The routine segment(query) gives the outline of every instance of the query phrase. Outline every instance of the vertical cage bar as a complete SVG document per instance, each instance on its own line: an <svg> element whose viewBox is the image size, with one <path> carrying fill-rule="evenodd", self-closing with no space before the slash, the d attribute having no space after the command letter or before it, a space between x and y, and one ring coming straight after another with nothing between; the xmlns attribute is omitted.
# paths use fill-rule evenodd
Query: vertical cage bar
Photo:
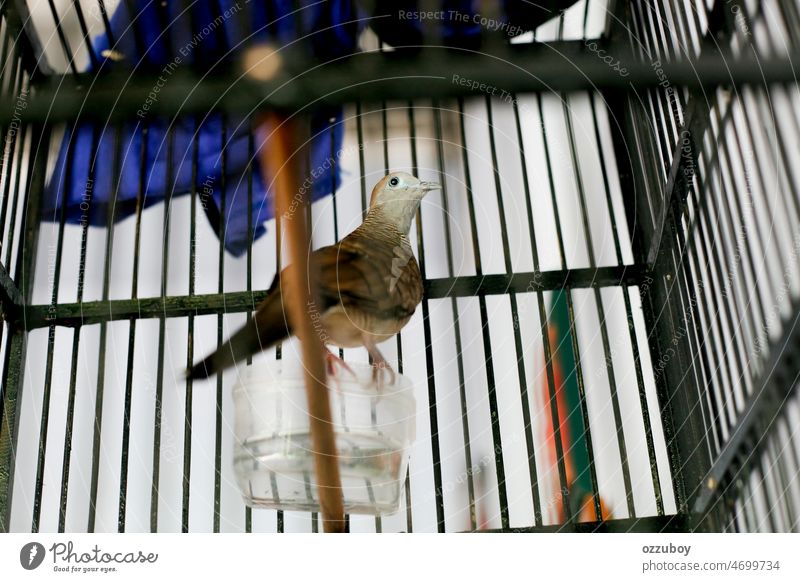
<svg viewBox="0 0 800 582"><path fill-rule="evenodd" d="M80 0L73 0L73 5L79 25L91 64L92 69L97 69L99 64L99 60L95 51L90 33L88 29L81 5Z"/></svg>
<svg viewBox="0 0 800 582"><path fill-rule="evenodd" d="M133 377L135 353L136 327L137 318L131 318L129 325L127 363L122 429L122 437L120 461L120 484L117 532L124 533L126 525L130 441L132 401L133 395ZM131 298L135 300L138 296L142 212L146 193L147 168L146 161L148 154L148 133L149 125L146 121L142 128L141 157L138 180L138 188L136 200L133 256L132 269Z"/></svg>
<svg viewBox="0 0 800 582"><path fill-rule="evenodd" d="M484 353L486 361L486 373L491 421L497 484L500 506L501 528L509 528L509 513L499 413L495 381L494 362L488 319L486 300L484 295L479 295L479 308L482 326ZM498 213L500 221L501 238L504 254L504 265L507 273L511 272L512 268L509 253L509 241L502 192L501 178L499 172L492 110L491 97L487 95L485 101L489 134L489 142L496 198L498 206ZM512 301L512 308L516 307L515 297Z"/></svg>
<svg viewBox="0 0 800 582"><path fill-rule="evenodd" d="M101 322L100 329L97 381L95 399L94 428L92 451L92 460L89 507L87 530L90 534L95 531L101 440L102 431L105 373L108 326L107 322ZM108 301L110 290L111 268L117 206L121 182L117 181L114 188L113 196L108 205L106 238L104 264L102 300ZM122 155L122 139L123 129L122 125L116 125L114 133L113 175L118 177L121 173Z"/></svg>
<svg viewBox="0 0 800 582"><path fill-rule="evenodd" d="M0 532L8 532L12 504L19 415L24 376L24 363L26 354L27 332L15 326L7 324L6 347L4 358L4 377L0 415ZM45 186L45 177L48 158L47 152L50 141L50 127L33 125L32 136L39 136L31 150L30 165L31 171L27 173L26 196L22 224L25 231L24 244L19 245L16 261L17 280L24 300L29 302L33 288L32 282L36 259L36 247L38 243L41 203Z"/></svg>
<svg viewBox="0 0 800 582"><path fill-rule="evenodd" d="M634 364L648 454L650 464L653 489L658 515L663 515L664 511L659 474L657 464L649 410L644 384L640 361L636 357L638 350L638 346L634 328L629 320L629 330L631 345L634 352ZM590 268L595 268L597 264L595 256L593 236L588 222L589 218L585 191L577 153L568 97L564 94L562 101L568 136L572 163L574 169L581 210L583 228L589 259ZM596 305L600 321L602 338L610 384L616 386L613 370L613 362L605 316L605 310L600 290L595 286L594 291ZM623 289L627 313L630 313L629 298ZM629 510L633 506L629 501ZM634 517L636 513L632 513L629 517Z"/></svg>
<svg viewBox="0 0 800 582"><path fill-rule="evenodd" d="M75 402L77 386L77 373L79 349L82 327L78 326L74 329L68 395L67 415L65 424L64 447L62 459L61 491L58 528L59 533L65 531L72 446L72 436L74 421ZM87 192L84 196L85 201L88 193L87 209L82 209L83 214L81 218L81 238L78 279L77 302L81 304L83 297L85 278L88 232L90 221L88 214L91 210L94 192L96 154L100 135L97 127L93 127L92 134L92 158L87 177Z"/></svg>
<svg viewBox="0 0 800 582"><path fill-rule="evenodd" d="M64 54L65 59L72 73L77 75L78 71L75 62L75 56L71 48L61 23L61 18L57 11L54 0L48 0L50 10L55 26L57 36Z"/></svg>
<svg viewBox="0 0 800 582"><path fill-rule="evenodd" d="M191 449L193 406L193 379L187 376L184 406L183 480L182 485L182 514L181 527L183 534L189 531L189 513L191 466ZM190 207L189 276L189 296L194 295L196 280L196 245L197 227L196 223L198 178L198 163L199 149L198 140L195 136L192 151L191 184L192 184ZM188 319L187 350L187 370L193 365L194 353L195 315L190 314ZM194 135L197 136L200 130L200 122L196 119L194 125Z"/></svg>
<svg viewBox="0 0 800 582"><path fill-rule="evenodd" d="M461 334L461 330L456 297L450 297L451 313L453 321L459 385L459 397L464 449L464 455L469 509L470 527L472 531L477 528L473 471L469 470L472 466L472 456L465 381ZM444 164L445 157L441 113L442 109L439 101L433 101L433 108L436 140L438 155L438 169L441 185L441 194L443 206L443 223L445 234L448 269L448 275L453 277L454 273L451 230L450 225L450 214L448 204L447 183ZM466 144L461 144L462 149L466 150Z"/></svg>
<svg viewBox="0 0 800 582"><path fill-rule="evenodd" d="M4 139L2 145L2 157L0 161L0 170L5 177L5 183L2 192L2 205L0 205L0 237L5 236L8 216L7 212L9 200L11 196L12 172L15 164L21 164L24 138L24 128L19 128L10 136L11 125L3 130ZM16 70L12 78L17 79L22 71L20 60L15 59L12 65ZM10 214L11 218L11 228L9 232L9 238L13 230L14 216L13 210ZM12 85L16 91L17 82ZM22 99L22 93L16 99ZM8 147L8 155L4 154ZM4 62L1 58L0 64ZM3 241L5 245L9 243Z"/></svg>
<svg viewBox="0 0 800 582"><path fill-rule="evenodd" d="M45 369L44 388L42 396L42 407L38 445L38 453L36 474L34 487L33 506L31 525L31 533L38 533L40 525L42 494L49 424L50 403L52 391L52 377L54 361L56 326L50 325L48 331L48 339ZM63 255L63 247L66 216L66 192L70 189L72 180L72 164L75 153L75 132L70 132L68 138L66 134L64 139L68 139L64 176L61 186L61 206L59 217L55 259L54 263L53 286L51 296L51 305L56 305L58 301Z"/></svg>
<svg viewBox="0 0 800 582"><path fill-rule="evenodd" d="M611 131L623 199L629 201L627 205L629 227L634 243L634 256L638 261L646 257L652 231L652 216L649 204L650 193L657 191L652 174L637 169L651 167L646 162L651 147L646 136L637 130L637 105L627 94L608 92L604 94L611 121ZM676 504L680 513L687 510L686 483L700 480L704 468L710 465L707 449L695 446L705 438L705 425L701 409L694 408L699 391L683 389L688 396L678 396L682 379L673 375L674 366L664 374L655 374L656 392L661 409L661 418L667 446ZM671 257L672 241L668 240L659 250L658 259L649 281L639 287L651 362L659 362L662 355L662 346L670 334L671 325L663 310L670 314L672 297L663 280L668 269L667 256ZM683 421L677 432L673 422L673 415ZM624 11L626 3L620 3Z"/></svg>
<svg viewBox="0 0 800 582"><path fill-rule="evenodd" d="M224 294L225 254L225 246L227 227L226 218L227 190L228 135L227 118L223 113L221 125L221 148L220 206L219 229L218 264L218 283L217 290L219 294ZM213 530L216 534L220 531L222 456L222 435L223 373L216 373L215 411L214 488ZM217 316L217 350L223 350L224 315L221 311ZM248 214L252 213L249 207Z"/></svg>
<svg viewBox="0 0 800 582"><path fill-rule="evenodd" d="M544 294L540 292L538 299L540 330L543 345L548 386L548 403L550 410L550 420L553 428L554 444L560 488L561 491L569 491L564 454L564 446L560 424L557 397L557 393L561 388L556 386L553 359L553 352L550 342L550 329L545 303ZM537 106L540 125L542 129L544 152L553 211L561 266L566 270L567 266L561 223L556 195L552 163L543 110L542 94L537 94ZM561 495L562 512L567 521L572 521L571 509L567 495Z"/></svg>
<svg viewBox="0 0 800 582"><path fill-rule="evenodd" d="M166 321L164 316L159 317L156 389L154 404L153 443L153 466L150 501L150 530L152 534L158 531L159 495L161 461L160 457L161 451L163 399L166 341ZM169 267L169 254L174 183L173 178L175 134L172 128L173 118L167 132L167 163L165 167L165 189L164 214L162 228L163 236L161 267L160 297L165 300L167 294Z"/></svg>
<svg viewBox="0 0 800 582"><path fill-rule="evenodd" d="M535 454L532 421L525 377L523 376L521 383L521 402L525 427L526 449L528 453L528 467L534 513L534 525L543 525L543 519ZM526 204L526 212L534 272L540 272L540 263L538 245L536 240L532 204L532 199L525 146L519 111L518 95L514 95L513 106L517 138L520 154L524 195ZM542 301L542 291L537 291L537 301ZM595 488L595 497L597 497L596 486Z"/></svg>
<svg viewBox="0 0 800 582"><path fill-rule="evenodd" d="M23 197L18 194L13 197L13 201L11 211L7 217L9 219L8 234L7 238L3 243L5 246L5 260L4 264L9 267L12 263L12 255L16 230L15 226L20 200ZM14 183L19 193L22 187L21 182L21 175L23 163L22 161L25 154L26 144L30 142L27 137L28 133L28 127L22 131L20 147L18 151L18 157L16 163L16 170L14 178ZM8 182L11 182L11 169L9 169Z"/></svg>
<svg viewBox="0 0 800 582"><path fill-rule="evenodd" d="M433 463L434 488L437 522L437 529L440 533L445 531L445 520L444 511L438 419L438 405L436 393L435 376L433 368L432 336L429 315L429 305L427 300L423 298L422 307L423 332L425 344L426 370L428 389L429 418L431 433L431 447ZM419 207L416 214L417 228L417 238L418 260L422 281L426 279L426 265L424 245L422 213ZM409 122L413 172L418 173L415 121L413 114L413 104L409 103L407 107ZM398 346L398 366L402 374L402 356L400 334L397 338ZM388 139L385 139L384 143L388 171ZM388 138L386 131L386 117L384 108L384 137Z"/></svg>
<svg viewBox="0 0 800 582"><path fill-rule="evenodd" d="M247 178L247 206L248 212L247 227L246 274L246 289L248 293L252 292L252 274L253 254L252 249L254 241L253 208L253 165L255 157L254 128L250 128L248 132L248 161L246 169ZM245 532L252 533L252 508L249 506L245 506ZM247 323L249 324L252 318L252 310L246 311ZM250 354L245 362L247 366L252 365L252 357Z"/></svg>

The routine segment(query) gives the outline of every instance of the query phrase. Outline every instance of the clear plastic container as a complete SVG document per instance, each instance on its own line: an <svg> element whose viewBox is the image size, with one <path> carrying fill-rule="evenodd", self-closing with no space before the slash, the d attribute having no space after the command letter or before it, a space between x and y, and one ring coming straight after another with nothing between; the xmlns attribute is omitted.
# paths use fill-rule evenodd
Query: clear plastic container
<svg viewBox="0 0 800 582"><path fill-rule="evenodd" d="M274 361L251 366L242 373L233 393L235 408L235 443L234 466L239 486L246 503L251 506L304 511L318 511L319 507L309 426L303 371L299 364ZM415 437L416 404L411 382L398 373L393 384L385 383L379 390L372 380L372 367L362 364L348 363L357 377L342 368L328 382L341 476L345 512L356 514L389 514L398 511L408 463L409 448Z"/></svg>

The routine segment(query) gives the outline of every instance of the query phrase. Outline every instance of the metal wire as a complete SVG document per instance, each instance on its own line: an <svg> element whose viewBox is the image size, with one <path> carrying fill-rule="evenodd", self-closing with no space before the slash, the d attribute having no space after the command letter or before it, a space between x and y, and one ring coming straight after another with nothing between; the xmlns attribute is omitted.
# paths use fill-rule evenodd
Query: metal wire
<svg viewBox="0 0 800 582"><path fill-rule="evenodd" d="M348 206L367 212L367 179L403 166L416 174L436 174L443 186L438 208L417 214L415 244L426 292L419 315L396 339L397 369L417 381L425 436L417 443L404 484L404 515L363 519L347 516L347 527L392 531L499 529L505 531L616 531L649 530L798 531L800 506L797 379L800 359L800 266L796 236L800 226L796 145L800 139L799 95L786 66L799 47L797 2L738 3L735 18L726 2L616 2L601 46L623 60L635 55L631 81L613 77L579 40L565 40L566 14L559 16L555 40L602 90L566 73L528 85L477 60L476 78L494 79L511 97L466 97L449 82L395 92L391 83L340 96L360 150L341 170L357 176L331 188L332 238L342 236ZM318 516L254 509L228 502L227 377L216 376L208 458L195 423L204 418L191 380L171 385L170 324L185 325L187 341L180 366L199 356L203 315L214 315L214 346L224 345L226 313L251 314L263 294L261 250L281 268L281 232L256 242L253 215L248 214L245 268L226 267L227 208L235 188L226 177L233 124L227 114L221 127L220 210L214 284L205 285L198 244L208 239L208 227L198 218L200 140L191 143L191 200L183 205L174 184L175 128L167 130L164 217L156 224L146 210L148 139L141 139L137 198L130 228L117 221L116 195L108 207L97 295L83 292L92 283L93 227L69 224L65 204L55 217L53 241L38 241L44 184L58 154L47 123L40 136L32 122L42 115L50 90L31 65L33 45L17 42L19 15L5 4L0 24L0 81L4 98L32 100L25 118L3 113L0 220L3 331L0 454L0 530L68 531L85 518L86 530L189 530L319 531ZM76 53L85 44L91 67L99 66L81 4L74 3L80 39L69 37L53 2L48 5L70 76L55 118L67 120L62 199L72 179L78 106L119 87L115 78L97 78L101 90L85 97L76 86L92 74L79 71ZM588 518L570 497L571 455L585 455L589 484ZM539 32L531 46L515 50L496 35L482 34L486 50L526 66L543 44ZM157 341L154 394L140 392L136 351L148 340ZM157 291L151 295L143 248L152 227L164 234ZM102 131L114 132L113 177L122 175L124 126L93 122L91 150L96 155ZM729 79L710 75L711 89L686 77L729 53L740 56ZM117 294L115 247L129 235L134 254L125 258L130 292ZM90 392L80 366L84 356L98 369L91 414L84 418L79 399ZM565 298L569 341L554 341L554 302L558 292ZM141 435L135 420L139 403L153 397L152 434ZM409 63L382 50L368 56L400 77ZM163 455L167 446L180 447L180 492L171 492L172 466ZM143 496L133 463L141 447L151 451ZM205 96L227 77L216 71L187 112L202 112ZM577 383L577 405L568 411L560 402L566 375ZM748 58L764 55L772 84L759 84ZM42 377L22 373L39 355L27 343L44 348ZM459 66L466 61L446 53L420 66ZM124 118L139 97L136 86L114 114ZM584 39L589 28L590 1L578 6ZM253 167L246 168L248 210L254 206ZM180 423L163 410L175 398L182 399ZM775 21L789 33L787 47L768 31ZM185 253L186 290L175 293L169 283L182 273ZM58 366L61 352L69 354L62 398ZM195 490L205 470L212 474L207 497ZM113 334L117 320L128 325L123 348ZM422 38L439 45L439 28L426 25ZM52 243L52 280L35 256L46 257ZM109 18L100 1L103 29L114 47ZM81 422L93 425L87 443L78 443ZM166 443L173 426L182 428L182 444ZM113 385L105 378L123 367L125 380ZM296 91L281 103L297 105L307 98ZM331 122L330 157L340 165ZM350 84L370 72L366 66L347 77ZM46 288L48 298L33 301L34 287ZM141 26L134 25L134 41L144 48ZM169 28L167 8L157 7L164 28ZM86 460L86 490L76 487ZM567 353L574 359L574 369L560 369ZM181 506L173 525L164 511ZM582 428L570 435L563 416ZM250 161L260 146L249 136ZM33 459L17 458L19 450L34 451ZM85 515L73 498L87 499ZM312 499L312 475L303 484ZM105 472L120 477L110 488ZM84 178L94 184L93 162ZM28 488L31 498L10 494ZM119 444L107 436L118 429Z"/></svg>

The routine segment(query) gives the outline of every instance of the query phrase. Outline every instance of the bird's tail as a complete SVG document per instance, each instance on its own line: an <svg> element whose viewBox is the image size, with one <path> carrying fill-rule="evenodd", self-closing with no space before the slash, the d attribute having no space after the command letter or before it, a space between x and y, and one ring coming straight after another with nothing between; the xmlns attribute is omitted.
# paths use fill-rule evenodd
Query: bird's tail
<svg viewBox="0 0 800 582"><path fill-rule="evenodd" d="M280 289L278 288L265 299L251 319L238 331L226 341L213 353L187 371L187 377L194 380L204 379L218 373L260 351L268 348L289 336L291 332L288 321L288 314L284 313Z"/></svg>

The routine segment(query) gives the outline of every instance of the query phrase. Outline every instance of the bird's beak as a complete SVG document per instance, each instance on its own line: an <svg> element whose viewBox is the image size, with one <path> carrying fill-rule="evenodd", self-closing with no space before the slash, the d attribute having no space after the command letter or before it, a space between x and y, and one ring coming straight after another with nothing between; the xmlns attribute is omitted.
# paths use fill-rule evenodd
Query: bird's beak
<svg viewBox="0 0 800 582"><path fill-rule="evenodd" d="M441 185L439 183L435 182L421 182L421 187L423 191L428 192L428 191L441 189Z"/></svg>

